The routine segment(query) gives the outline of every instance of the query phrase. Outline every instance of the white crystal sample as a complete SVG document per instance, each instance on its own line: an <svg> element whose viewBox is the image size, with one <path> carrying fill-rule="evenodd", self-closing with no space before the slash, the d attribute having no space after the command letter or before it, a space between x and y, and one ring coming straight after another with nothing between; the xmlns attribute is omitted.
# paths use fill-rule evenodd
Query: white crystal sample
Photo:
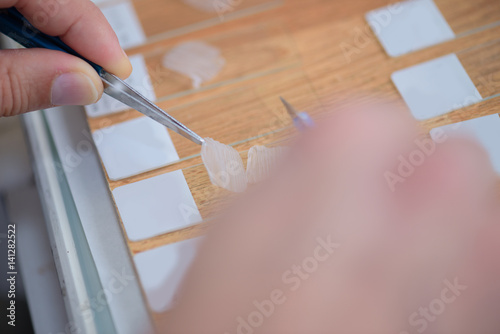
<svg viewBox="0 0 500 334"><path fill-rule="evenodd" d="M257 183L262 181L269 176L270 172L274 169L277 163L287 150L287 147L274 147L270 148L263 146L253 146L249 151L248 155L247 168L246 174L249 183Z"/></svg>
<svg viewBox="0 0 500 334"><path fill-rule="evenodd" d="M208 172L211 182L215 185L234 192L243 192L247 186L247 179L243 162L238 152L233 148L227 145L221 143L210 138L205 138L205 142L202 146L201 156L204 164Z"/></svg>

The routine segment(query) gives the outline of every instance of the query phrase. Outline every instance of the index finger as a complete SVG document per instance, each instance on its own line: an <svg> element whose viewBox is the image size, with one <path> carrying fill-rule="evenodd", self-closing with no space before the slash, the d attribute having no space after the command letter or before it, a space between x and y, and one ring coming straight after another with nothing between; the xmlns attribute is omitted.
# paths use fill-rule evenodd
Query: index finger
<svg viewBox="0 0 500 334"><path fill-rule="evenodd" d="M128 58L120 46L116 35L98 7L89 0L0 0L0 8L16 7L36 28L51 36L58 36L68 45L85 58L101 66L108 71L120 77L125 78L129 76L132 69Z"/></svg>

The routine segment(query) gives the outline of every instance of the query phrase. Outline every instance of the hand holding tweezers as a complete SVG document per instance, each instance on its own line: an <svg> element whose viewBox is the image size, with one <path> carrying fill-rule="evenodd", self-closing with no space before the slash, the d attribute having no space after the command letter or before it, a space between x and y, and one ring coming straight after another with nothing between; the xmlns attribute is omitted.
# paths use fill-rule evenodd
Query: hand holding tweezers
<svg viewBox="0 0 500 334"><path fill-rule="evenodd" d="M164 111L124 81L112 74L107 72L100 66L84 58L68 46L59 38L45 34L30 24L26 18L16 9L12 8L0 10L0 32L11 38L27 48L42 48L60 51L67 53L82 59L91 65L97 72L101 78L104 84L104 93L112 97L158 122L165 126L171 130L178 133L196 143L201 145L204 141L204 139Z"/></svg>

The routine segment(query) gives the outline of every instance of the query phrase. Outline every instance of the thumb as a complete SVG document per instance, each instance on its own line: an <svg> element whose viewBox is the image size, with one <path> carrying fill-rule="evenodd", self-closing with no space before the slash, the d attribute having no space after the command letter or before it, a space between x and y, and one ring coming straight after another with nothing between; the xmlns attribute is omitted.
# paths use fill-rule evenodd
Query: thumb
<svg viewBox="0 0 500 334"><path fill-rule="evenodd" d="M82 105L94 103L102 96L103 85L96 71L84 61L76 57L58 51L39 49L20 49L16 50L0 50L0 116L9 116L40 109L63 105Z"/></svg>

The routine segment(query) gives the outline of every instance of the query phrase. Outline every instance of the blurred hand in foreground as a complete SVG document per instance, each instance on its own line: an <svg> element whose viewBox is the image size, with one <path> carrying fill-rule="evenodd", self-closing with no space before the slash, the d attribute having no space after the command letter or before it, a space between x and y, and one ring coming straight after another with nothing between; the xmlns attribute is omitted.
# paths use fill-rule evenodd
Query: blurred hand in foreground
<svg viewBox="0 0 500 334"><path fill-rule="evenodd" d="M214 334L289 333L402 333L500 333L500 259L500 218L497 178L484 151L475 143L442 133L438 145L418 134L416 122L391 106L379 106L369 110L350 110L337 113L301 138L270 180L254 188L213 225L184 284L178 307L162 317L164 333Z"/></svg>

